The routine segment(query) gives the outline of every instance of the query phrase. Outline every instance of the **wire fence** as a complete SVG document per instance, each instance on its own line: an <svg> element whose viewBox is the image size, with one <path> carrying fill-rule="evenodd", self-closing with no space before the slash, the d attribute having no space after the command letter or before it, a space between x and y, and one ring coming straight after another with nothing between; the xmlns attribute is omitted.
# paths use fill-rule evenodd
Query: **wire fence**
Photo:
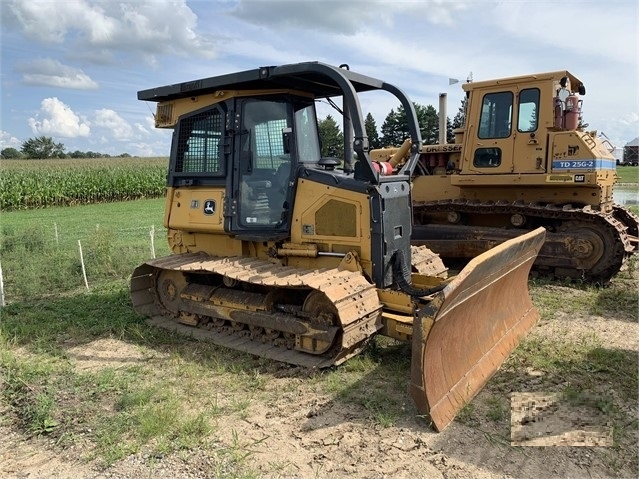
<svg viewBox="0 0 639 479"><path fill-rule="evenodd" d="M89 290L93 287L118 278L127 278L136 266L152 258L169 254L170 250L166 241L166 228L154 225L115 229L97 225L65 230L55 223L40 225L34 230L15 232L2 231L0 250L0 307L15 301L76 290L80 288Z"/></svg>

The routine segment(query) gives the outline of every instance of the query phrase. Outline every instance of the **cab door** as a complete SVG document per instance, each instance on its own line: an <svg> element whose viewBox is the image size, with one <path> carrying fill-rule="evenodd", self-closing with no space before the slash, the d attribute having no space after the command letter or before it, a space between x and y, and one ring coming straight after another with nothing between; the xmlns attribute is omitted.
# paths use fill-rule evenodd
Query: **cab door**
<svg viewBox="0 0 639 479"><path fill-rule="evenodd" d="M469 126L469 143L470 149L468 159L468 169L471 174L483 174L512 173L514 168L512 150L514 92L510 91L490 91L483 94L481 102L470 115L473 120Z"/></svg>
<svg viewBox="0 0 639 479"><path fill-rule="evenodd" d="M513 132L512 155L514 167L513 173L541 173L546 171L546 142L544 136L539 134L539 118L541 118L540 103L540 90L536 88L528 88L518 91L516 102L515 123L516 127Z"/></svg>

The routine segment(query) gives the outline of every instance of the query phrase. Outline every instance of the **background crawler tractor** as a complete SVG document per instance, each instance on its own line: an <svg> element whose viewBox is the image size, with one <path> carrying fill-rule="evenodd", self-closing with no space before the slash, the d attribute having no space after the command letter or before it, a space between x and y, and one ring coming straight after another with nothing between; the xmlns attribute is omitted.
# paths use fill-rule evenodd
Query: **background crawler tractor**
<svg viewBox="0 0 639 479"><path fill-rule="evenodd" d="M261 356L308 367L326 367L339 364L359 352L375 333L412 343L411 393L421 414L429 413L435 427L442 430L480 389L539 316L527 291L527 275L545 236L542 229L514 239L472 260L457 276L449 279L439 258L424 247L411 247L411 177L421 150L421 138L412 103L401 90L382 81L322 63L305 63L263 68L140 91L138 99L157 102L156 127L173 129L165 218L172 255L147 262L134 271L130 286L135 310L152 318L151 323L208 337L214 343ZM412 145L408 160L396 174L383 176L384 168L370 160L358 95L370 91L384 91L395 96L409 114ZM345 164L320 156L315 100L341 96L345 112Z"/></svg>
<svg viewBox="0 0 639 479"><path fill-rule="evenodd" d="M604 283L609 281L638 249L639 218L629 210L613 203L613 188L617 178L613 147L593 131L586 131L581 116L585 85L567 70L546 73L467 83L462 86L467 96L465 125L455 131L455 144L445 144L445 125L440 127L440 145L423 145L413 184L413 210L414 214L413 245L426 245L447 261L471 258L501 242L541 226L547 230L546 241L534 265L537 270L545 275ZM398 152L398 148L371 151L372 159L383 161ZM445 103L440 105L440 116L445 117Z"/></svg>

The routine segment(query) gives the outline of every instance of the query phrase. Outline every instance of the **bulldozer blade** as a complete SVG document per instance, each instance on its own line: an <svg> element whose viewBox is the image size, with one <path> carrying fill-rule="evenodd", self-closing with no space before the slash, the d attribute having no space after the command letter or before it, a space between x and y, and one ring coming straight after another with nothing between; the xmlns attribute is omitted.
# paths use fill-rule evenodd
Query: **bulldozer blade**
<svg viewBox="0 0 639 479"><path fill-rule="evenodd" d="M545 229L538 229L505 242L473 259L415 318L413 328L410 393L420 413L429 416L436 430L441 431L453 420L455 416L482 388L539 318L539 313L532 303L528 289L528 277L530 269L545 239Z"/></svg>

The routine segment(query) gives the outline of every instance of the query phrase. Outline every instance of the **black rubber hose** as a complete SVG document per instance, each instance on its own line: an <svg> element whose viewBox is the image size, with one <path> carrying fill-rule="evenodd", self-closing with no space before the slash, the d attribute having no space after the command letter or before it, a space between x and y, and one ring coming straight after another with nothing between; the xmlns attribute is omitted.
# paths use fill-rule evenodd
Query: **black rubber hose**
<svg viewBox="0 0 639 479"><path fill-rule="evenodd" d="M443 290L449 282L446 281L432 288L422 289L415 288L405 279L410 276L411 272L406 263L403 252L401 250L397 250L393 256L392 259L393 274L394 280L401 290L412 297L421 297L433 294Z"/></svg>

